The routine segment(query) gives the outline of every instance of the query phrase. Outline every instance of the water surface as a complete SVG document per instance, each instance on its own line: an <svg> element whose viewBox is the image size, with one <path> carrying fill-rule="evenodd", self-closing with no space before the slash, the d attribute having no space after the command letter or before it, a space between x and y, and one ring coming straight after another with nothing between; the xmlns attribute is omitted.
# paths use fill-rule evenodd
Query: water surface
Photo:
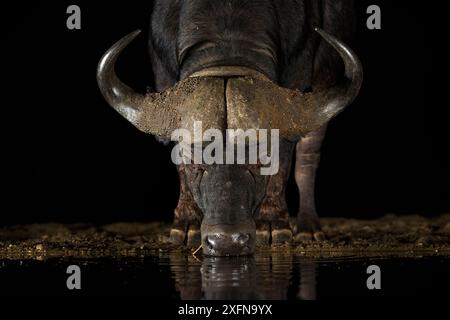
<svg viewBox="0 0 450 320"><path fill-rule="evenodd" d="M302 300L356 298L424 298L439 297L450 288L450 259L445 257L399 258L364 258L350 257L335 259L314 259L288 254L261 254L251 258L200 258L179 254L129 258L73 259L65 258L52 258L44 261L28 260L0 260L0 279L2 296L55 297L99 297L162 299L302 299ZM80 265L82 275L82 290L69 291L66 287L66 268L72 264ZM368 265L378 265L381 269L381 290L369 290L366 285Z"/></svg>

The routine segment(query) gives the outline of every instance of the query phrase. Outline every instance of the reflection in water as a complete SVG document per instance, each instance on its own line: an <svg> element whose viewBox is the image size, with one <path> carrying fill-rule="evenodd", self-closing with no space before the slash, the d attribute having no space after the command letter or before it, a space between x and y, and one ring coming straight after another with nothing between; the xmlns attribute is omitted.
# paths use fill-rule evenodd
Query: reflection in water
<svg viewBox="0 0 450 320"><path fill-rule="evenodd" d="M303 300L316 300L317 296L316 295L316 281L317 263L312 261L305 261L300 263L300 280L298 293L296 298Z"/></svg>
<svg viewBox="0 0 450 320"><path fill-rule="evenodd" d="M254 257L226 258L203 258L203 261L196 260L194 257L174 254L170 256L170 264L176 285L176 289L180 294L180 298L184 300L213 299L256 299L273 300L293 298L308 300L316 299L316 262L288 255L258 255ZM293 287L295 292L290 292Z"/></svg>

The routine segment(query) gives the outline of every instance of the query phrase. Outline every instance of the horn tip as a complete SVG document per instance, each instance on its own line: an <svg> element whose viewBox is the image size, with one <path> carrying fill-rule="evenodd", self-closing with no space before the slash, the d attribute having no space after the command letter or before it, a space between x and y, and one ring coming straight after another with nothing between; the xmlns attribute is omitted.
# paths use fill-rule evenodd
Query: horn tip
<svg viewBox="0 0 450 320"><path fill-rule="evenodd" d="M135 30L127 35L123 38L126 42L126 44L128 44L132 41L142 32L141 29L136 29L138 30Z"/></svg>
<svg viewBox="0 0 450 320"><path fill-rule="evenodd" d="M136 29L138 30L133 31L130 35L135 37L136 36L140 34L142 32L141 29Z"/></svg>
<svg viewBox="0 0 450 320"><path fill-rule="evenodd" d="M117 42L116 45L118 44L122 44L127 45L132 41L141 33L141 29L137 29L127 35Z"/></svg>

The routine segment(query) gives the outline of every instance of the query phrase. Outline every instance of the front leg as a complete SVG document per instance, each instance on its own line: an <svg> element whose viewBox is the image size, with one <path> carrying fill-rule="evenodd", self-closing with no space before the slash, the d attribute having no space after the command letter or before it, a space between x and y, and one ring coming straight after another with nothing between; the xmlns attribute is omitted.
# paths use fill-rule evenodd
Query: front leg
<svg viewBox="0 0 450 320"><path fill-rule="evenodd" d="M270 243L277 244L292 241L292 232L289 223L289 214L286 202L285 193L286 187L290 172L293 151L295 144L284 141L280 141L279 158L279 170L276 175L270 176L266 190L266 195L262 203L259 211L255 218L256 226L257 244L265 245Z"/></svg>
<svg viewBox="0 0 450 320"><path fill-rule="evenodd" d="M321 228L315 205L315 185L316 173L320 158L320 151L326 131L326 127L311 133L301 139L298 143L296 149L296 162L295 175L296 181L300 194L300 200L299 211L297 219L297 233L295 237L295 241L306 241L314 239L320 241L325 239L324 235Z"/></svg>
<svg viewBox="0 0 450 320"><path fill-rule="evenodd" d="M173 226L170 233L170 242L172 243L181 245L185 243L189 247L198 247L201 241L200 228L202 217L202 213L200 209L197 205L189 188L186 180L185 171L185 166L182 165L177 166L180 182L180 195L178 204L175 210Z"/></svg>

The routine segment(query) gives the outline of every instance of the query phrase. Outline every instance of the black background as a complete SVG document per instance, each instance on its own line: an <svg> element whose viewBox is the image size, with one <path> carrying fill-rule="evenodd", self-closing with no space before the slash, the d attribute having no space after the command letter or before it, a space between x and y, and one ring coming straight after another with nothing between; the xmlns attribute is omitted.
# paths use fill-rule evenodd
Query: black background
<svg viewBox="0 0 450 320"><path fill-rule="evenodd" d="M2 193L0 224L52 221L143 221L161 219L170 221L177 202L179 186L176 170L170 159L170 148L139 132L105 103L96 85L95 72L99 57L119 38L135 29L144 29L143 34L123 53L116 70L124 82L141 91L151 84L152 74L147 52L146 39L152 5L150 1L143 2L77 1L39 2L3 6L2 21L6 23L2 48L4 56L1 111L2 143ZM435 4L406 1L371 1L359 0L358 5L358 35L353 46L365 67L365 82L360 96L355 103L331 123L323 148L322 161L317 180L317 202L320 215L368 218L390 213L431 215L450 211L449 166L445 154L449 144L443 135L447 118L439 113L449 107L436 99L434 92L439 91L439 82L432 71L443 72L435 45L440 38ZM366 7L376 3L382 7L382 30L369 31L366 27ZM82 29L70 31L66 27L66 8L71 4L79 4L82 12ZM292 178L288 190L288 202L293 214L297 211L298 198Z"/></svg>

